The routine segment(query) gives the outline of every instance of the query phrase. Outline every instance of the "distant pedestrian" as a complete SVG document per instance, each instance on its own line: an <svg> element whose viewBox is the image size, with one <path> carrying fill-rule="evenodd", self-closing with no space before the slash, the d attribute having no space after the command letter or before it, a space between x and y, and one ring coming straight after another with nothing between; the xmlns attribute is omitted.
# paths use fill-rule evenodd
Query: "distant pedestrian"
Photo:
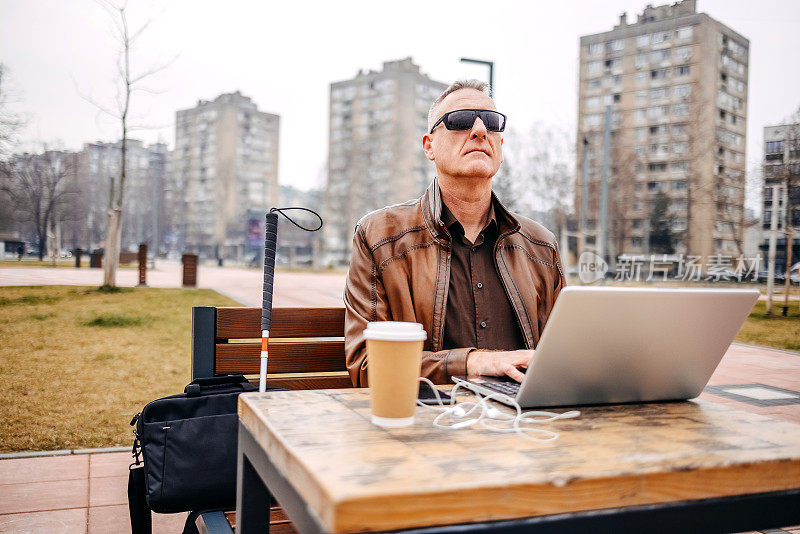
<svg viewBox="0 0 800 534"><path fill-rule="evenodd" d="M24 252L24 248L22 244L19 244L17 248L18 261L21 261Z"/></svg>

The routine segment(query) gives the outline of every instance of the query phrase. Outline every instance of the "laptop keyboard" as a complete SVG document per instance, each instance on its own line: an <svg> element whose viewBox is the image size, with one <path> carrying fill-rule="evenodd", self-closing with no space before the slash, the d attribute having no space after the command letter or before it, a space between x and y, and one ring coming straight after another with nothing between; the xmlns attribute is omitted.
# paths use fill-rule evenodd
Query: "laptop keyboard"
<svg viewBox="0 0 800 534"><path fill-rule="evenodd" d="M503 382L487 381L481 384L481 385L487 388L507 395L512 397L516 396L519 390L521 384L515 381Z"/></svg>

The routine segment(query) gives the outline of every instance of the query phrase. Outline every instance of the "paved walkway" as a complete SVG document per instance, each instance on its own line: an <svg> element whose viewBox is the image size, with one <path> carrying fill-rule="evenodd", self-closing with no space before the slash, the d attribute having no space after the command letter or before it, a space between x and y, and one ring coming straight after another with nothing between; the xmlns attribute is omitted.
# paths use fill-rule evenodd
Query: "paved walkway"
<svg viewBox="0 0 800 534"><path fill-rule="evenodd" d="M279 272L275 274L273 305L281 307L343 307L342 297L346 274L339 272L329 274L317 272ZM262 298L263 270L201 264L198 269L198 287L213 289L247 306L260 307ZM102 269L59 267L55 268L41 267L0 267L0 286L41 285L73 285L98 286L102 284L103 274ZM169 288L182 287L182 266L179 262L158 260L154 268L147 271L147 283L149 287ZM117 285L130 287L138 285L138 271L134 269L119 269L117 276Z"/></svg>

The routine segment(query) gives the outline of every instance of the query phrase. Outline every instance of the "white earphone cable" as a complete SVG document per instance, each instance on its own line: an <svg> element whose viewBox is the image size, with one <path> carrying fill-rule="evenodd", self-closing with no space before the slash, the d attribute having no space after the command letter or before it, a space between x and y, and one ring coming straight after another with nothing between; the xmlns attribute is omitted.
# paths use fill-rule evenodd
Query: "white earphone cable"
<svg viewBox="0 0 800 534"><path fill-rule="evenodd" d="M432 389L439 406L426 405L417 399L417 404L426 408L442 411L433 421L433 425L438 428L455 430L469 427L479 424L484 428L491 431L503 433L516 433L525 439L536 442L548 442L559 438L559 434L545 429L521 426L525 424L541 424L563 419L574 418L580 415L579 411L573 410L559 414L551 412L541 411L522 412L520 405L514 401L513 406L516 411L516 415L505 414L487 402L502 395L498 393L483 396L464 387L476 396L477 402L465 401L455 404L456 391L463 387L459 382L450 391L450 405L445 405L435 385L428 379L420 376L419 380L428 384ZM496 424L488 424L487 420L503 424L510 423L510 426L503 427ZM449 418L450 425L443 422L444 418ZM479 408L481 413L472 416Z"/></svg>

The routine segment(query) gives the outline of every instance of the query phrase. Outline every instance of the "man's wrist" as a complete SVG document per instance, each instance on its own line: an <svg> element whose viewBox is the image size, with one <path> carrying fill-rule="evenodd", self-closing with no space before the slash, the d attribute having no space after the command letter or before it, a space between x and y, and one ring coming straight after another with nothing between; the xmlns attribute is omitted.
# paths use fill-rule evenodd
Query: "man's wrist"
<svg viewBox="0 0 800 534"><path fill-rule="evenodd" d="M486 353L483 351L475 350L468 353L466 363L466 370L468 376L477 376L482 374L483 366L483 358Z"/></svg>

